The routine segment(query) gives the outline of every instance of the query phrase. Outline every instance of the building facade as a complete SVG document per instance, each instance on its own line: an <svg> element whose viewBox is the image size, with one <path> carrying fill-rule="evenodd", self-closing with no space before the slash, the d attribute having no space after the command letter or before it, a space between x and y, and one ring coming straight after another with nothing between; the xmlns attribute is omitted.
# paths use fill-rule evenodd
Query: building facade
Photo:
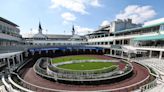
<svg viewBox="0 0 164 92"><path fill-rule="evenodd" d="M157 23L150 25L141 26L136 24L132 24L131 22L128 22L129 24L128 24L129 26L125 27L128 29L119 30L121 31L116 30L117 29L123 28L122 25L128 23L126 22L128 21L121 21L121 24L119 24L120 22L120 20L118 20L119 23L116 22L118 21L114 21L114 23L117 23L117 26L113 25L113 22L109 26L109 34L107 35L101 34L97 34L95 31L93 34L89 34L88 37L88 44L90 45L99 46L103 46L111 49L110 55L115 55L117 54L121 56L121 53L122 55L124 51L120 49L115 49L115 47L127 48L135 50L136 54L138 54L138 56L144 56L142 55L149 57L153 57L160 58L158 59L164 58L164 31L163 33L164 27L164 21L159 23ZM136 25L134 27L130 26L132 25ZM115 30L114 31L113 30L113 26L114 26ZM103 32L103 31L104 30L100 31Z"/></svg>
<svg viewBox="0 0 164 92"><path fill-rule="evenodd" d="M22 36L20 35L20 31L18 27L19 26L14 23L1 17L0 18L0 46L16 45L20 44L22 40Z"/></svg>

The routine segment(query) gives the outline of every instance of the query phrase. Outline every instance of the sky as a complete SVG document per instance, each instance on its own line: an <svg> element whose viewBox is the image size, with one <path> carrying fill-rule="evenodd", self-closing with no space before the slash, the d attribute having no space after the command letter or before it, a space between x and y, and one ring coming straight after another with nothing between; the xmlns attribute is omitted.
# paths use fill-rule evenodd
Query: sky
<svg viewBox="0 0 164 92"><path fill-rule="evenodd" d="M48 34L71 34L72 27L73 25L75 26L76 34L82 35L88 33L89 33L97 29L98 27L107 25L112 21L116 20L117 19L125 19L129 18L133 19L133 23L143 23L152 20L164 17L164 10L163 12L164 7L163 5L164 1L162 0L1 0L0 5L1 6L0 11L0 17L6 18L7 19L19 25L19 27L21 31L20 33L24 36L28 36L34 33L37 33L39 22L41 23L43 29L43 33Z"/></svg>

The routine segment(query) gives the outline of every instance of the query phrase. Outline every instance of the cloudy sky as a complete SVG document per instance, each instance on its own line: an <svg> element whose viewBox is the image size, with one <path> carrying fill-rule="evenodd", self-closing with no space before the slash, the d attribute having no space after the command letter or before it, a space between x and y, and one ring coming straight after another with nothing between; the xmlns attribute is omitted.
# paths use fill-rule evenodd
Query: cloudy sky
<svg viewBox="0 0 164 92"><path fill-rule="evenodd" d="M75 25L76 33L79 34L84 34L94 30L101 26L109 24L109 22L114 20L117 19L121 19L132 18L134 23L142 23L147 21L164 17L163 5L164 1L162 0L1 0L0 5L1 6L0 11L0 16L9 20L19 25L21 30L21 34L25 35L29 35L32 33L36 33L37 31L38 26L39 22L40 21L44 30L44 33L53 34L71 34L72 25Z"/></svg>

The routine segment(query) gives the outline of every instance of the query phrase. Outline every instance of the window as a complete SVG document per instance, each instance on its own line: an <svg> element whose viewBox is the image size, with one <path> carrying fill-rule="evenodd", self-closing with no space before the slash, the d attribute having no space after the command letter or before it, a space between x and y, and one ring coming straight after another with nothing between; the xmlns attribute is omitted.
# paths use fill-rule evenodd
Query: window
<svg viewBox="0 0 164 92"><path fill-rule="evenodd" d="M164 25L160 25L160 30L164 30Z"/></svg>
<svg viewBox="0 0 164 92"><path fill-rule="evenodd" d="M0 25L0 30L2 30L2 25Z"/></svg>

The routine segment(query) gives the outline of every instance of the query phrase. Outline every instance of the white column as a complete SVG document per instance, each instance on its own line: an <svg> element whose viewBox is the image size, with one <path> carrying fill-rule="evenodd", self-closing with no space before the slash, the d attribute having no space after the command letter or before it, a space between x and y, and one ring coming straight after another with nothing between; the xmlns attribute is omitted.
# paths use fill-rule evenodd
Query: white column
<svg viewBox="0 0 164 92"><path fill-rule="evenodd" d="M5 65L6 61L5 58L3 58L3 62Z"/></svg>
<svg viewBox="0 0 164 92"><path fill-rule="evenodd" d="M21 63L21 59L20 55L22 54L18 55L17 55L16 59L17 59L19 63Z"/></svg>
<svg viewBox="0 0 164 92"><path fill-rule="evenodd" d="M112 55L112 49L110 49L110 55Z"/></svg>
<svg viewBox="0 0 164 92"><path fill-rule="evenodd" d="M64 53L67 51L64 49L61 51Z"/></svg>
<svg viewBox="0 0 164 92"><path fill-rule="evenodd" d="M11 70L10 61L10 60L11 59L7 58L8 67L9 71Z"/></svg>
<svg viewBox="0 0 164 92"><path fill-rule="evenodd" d="M46 55L48 52L48 50L46 50Z"/></svg>
<svg viewBox="0 0 164 92"><path fill-rule="evenodd" d="M105 53L105 49L103 49L102 52Z"/></svg>
<svg viewBox="0 0 164 92"><path fill-rule="evenodd" d="M97 54L99 50L97 48L96 50Z"/></svg>
<svg viewBox="0 0 164 92"><path fill-rule="evenodd" d="M21 54L20 55L20 62L23 62L24 61L23 57L23 53Z"/></svg>
<svg viewBox="0 0 164 92"><path fill-rule="evenodd" d="M114 50L114 56L116 56L116 50Z"/></svg>
<svg viewBox="0 0 164 92"><path fill-rule="evenodd" d="M25 57L28 57L28 52L25 52Z"/></svg>
<svg viewBox="0 0 164 92"><path fill-rule="evenodd" d="M32 51L32 55L34 55L34 51Z"/></svg>
<svg viewBox="0 0 164 92"><path fill-rule="evenodd" d="M17 59L20 64L22 62L19 60L21 60L19 55L17 55L16 57L16 61Z"/></svg>
<svg viewBox="0 0 164 92"><path fill-rule="evenodd" d="M129 52L127 53L128 55L128 61L130 61L131 54Z"/></svg>
<svg viewBox="0 0 164 92"><path fill-rule="evenodd" d="M124 38L122 41L122 45L124 45Z"/></svg>
<svg viewBox="0 0 164 92"><path fill-rule="evenodd" d="M149 54L149 58L153 57L152 56L152 51L150 50Z"/></svg>
<svg viewBox="0 0 164 92"><path fill-rule="evenodd" d="M53 53L55 53L55 50L53 50Z"/></svg>
<svg viewBox="0 0 164 92"><path fill-rule="evenodd" d="M163 58L162 57L162 51L160 51L159 59Z"/></svg>
<svg viewBox="0 0 164 92"><path fill-rule="evenodd" d="M114 46L116 44L116 40L114 40L113 43Z"/></svg>
<svg viewBox="0 0 164 92"><path fill-rule="evenodd" d="M123 59L123 51L121 51L121 56Z"/></svg>
<svg viewBox="0 0 164 92"><path fill-rule="evenodd" d="M41 50L40 49L39 54L41 54Z"/></svg>
<svg viewBox="0 0 164 92"><path fill-rule="evenodd" d="M12 57L13 65L13 66L17 65L15 63L14 57Z"/></svg>

